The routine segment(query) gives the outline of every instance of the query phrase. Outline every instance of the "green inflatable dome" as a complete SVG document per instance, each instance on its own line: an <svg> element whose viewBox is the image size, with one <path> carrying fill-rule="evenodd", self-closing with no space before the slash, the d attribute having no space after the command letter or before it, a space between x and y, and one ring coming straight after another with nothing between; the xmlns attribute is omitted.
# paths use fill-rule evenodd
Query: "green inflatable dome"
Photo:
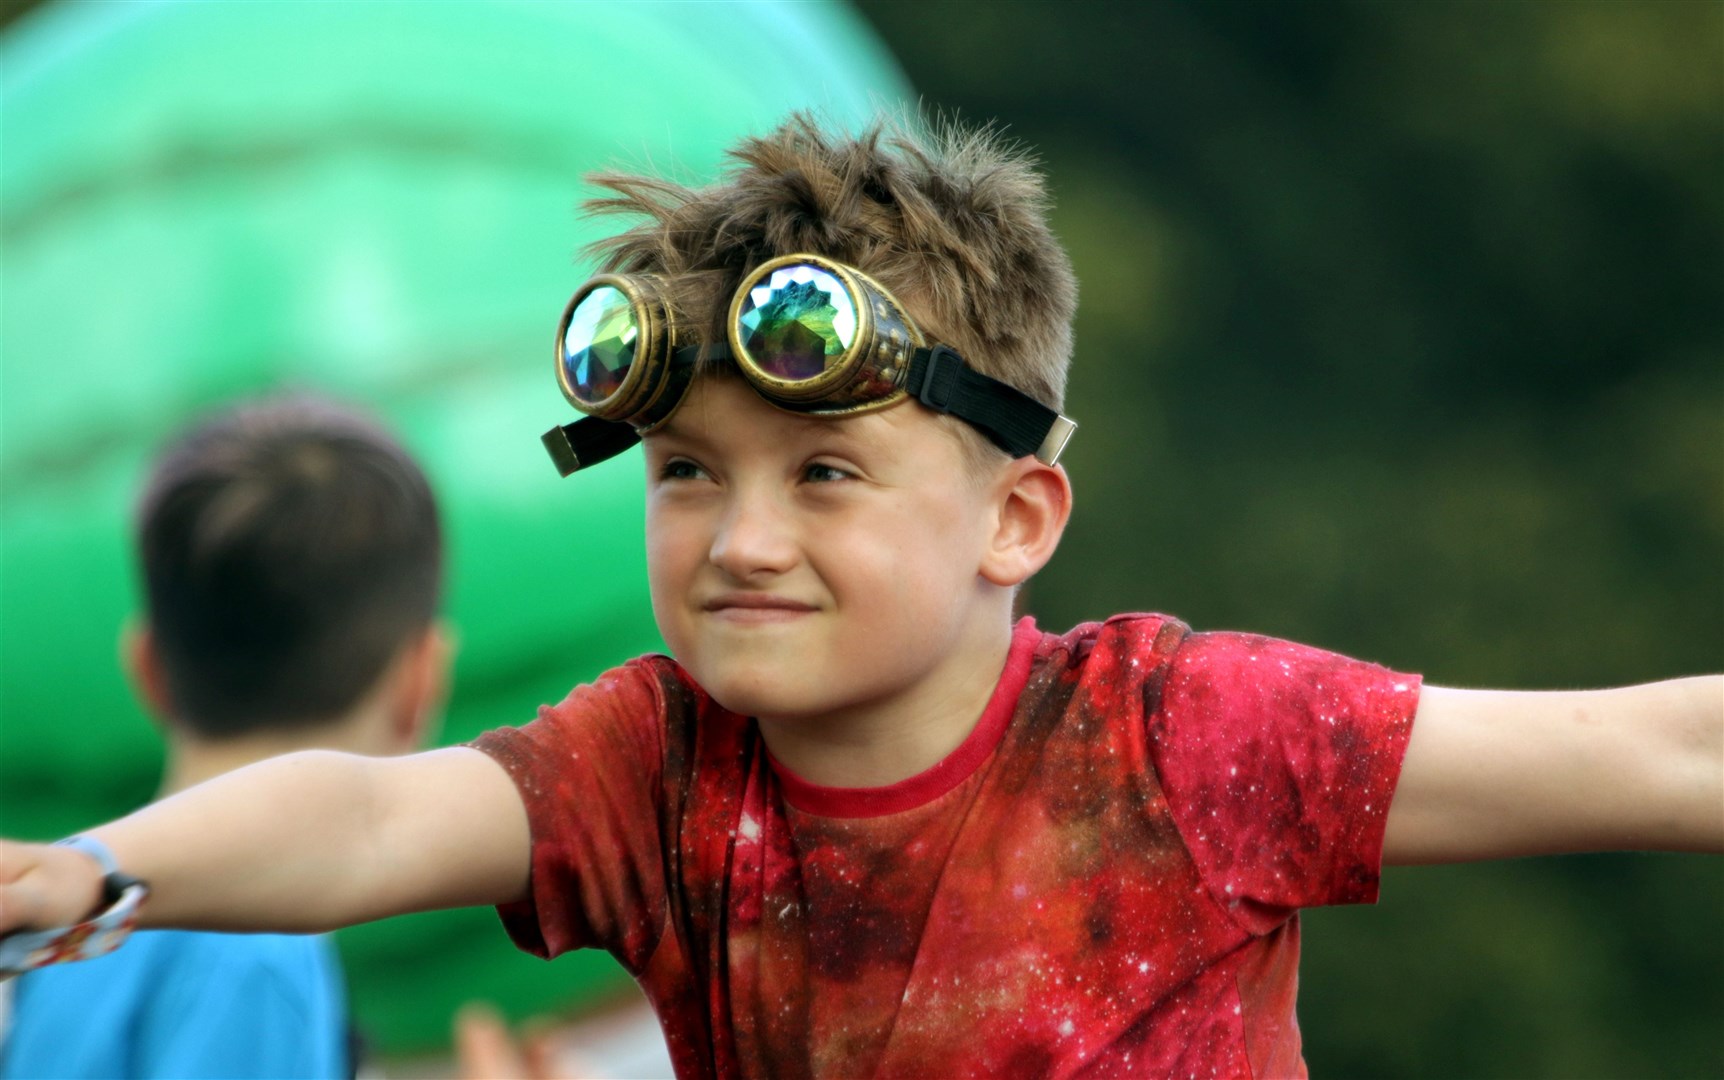
<svg viewBox="0 0 1724 1080"><path fill-rule="evenodd" d="M904 97L903 76L858 15L839 3L88 3L43 5L0 37L4 169L0 230L0 835L47 839L127 811L152 796L160 768L160 742L118 675L115 635L136 604L127 544L131 502L152 449L191 416L235 396L286 387L323 390L375 408L400 429L439 485L451 538L450 605L462 644L444 742L531 718L534 708L625 657L659 647L645 591L639 463L560 481L538 442L541 431L573 417L554 384L549 350L560 307L585 274L574 253L595 234L576 218L584 171L618 164L709 177L726 145L803 107L849 123ZM451 1010L472 997L494 1000L513 1016L580 1003L626 979L608 957L587 954L550 965L516 953L488 910L398 919L342 934L357 1019L376 1048L395 1054L444 1044Z"/></svg>

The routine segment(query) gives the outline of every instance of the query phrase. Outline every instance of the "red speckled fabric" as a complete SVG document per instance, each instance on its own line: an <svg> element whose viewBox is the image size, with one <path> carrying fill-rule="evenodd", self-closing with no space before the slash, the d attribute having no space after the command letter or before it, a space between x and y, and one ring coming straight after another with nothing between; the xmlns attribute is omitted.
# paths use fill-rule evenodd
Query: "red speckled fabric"
<svg viewBox="0 0 1724 1080"><path fill-rule="evenodd" d="M820 788L776 769L752 722L720 709L667 657L638 659L577 690L526 728L492 731L475 744L507 767L520 787L534 833L531 898L500 911L518 945L541 956L586 946L609 949L641 982L661 1017L680 1076L1303 1076L1294 1007L1300 906L1374 900L1384 822L1417 702L1418 679L1289 642L1233 633L1194 634L1173 619L1138 614L1052 636L1021 622L994 698L965 744L928 772L888 788L849 792Z"/></svg>

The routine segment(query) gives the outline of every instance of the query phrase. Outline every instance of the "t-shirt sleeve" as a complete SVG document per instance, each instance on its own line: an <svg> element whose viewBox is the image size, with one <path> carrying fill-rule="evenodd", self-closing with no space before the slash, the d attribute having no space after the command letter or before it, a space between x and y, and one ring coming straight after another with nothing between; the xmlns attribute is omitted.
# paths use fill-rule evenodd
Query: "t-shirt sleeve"
<svg viewBox="0 0 1724 1080"><path fill-rule="evenodd" d="M558 705L540 709L537 720L521 728L504 727L484 734L471 744L503 765L515 781L527 813L532 837L531 886L527 899L497 908L509 934L520 949L547 958L580 947L605 948L637 974L648 960L665 925L667 913L661 825L664 693L650 665L638 660L577 688Z"/></svg>
<svg viewBox="0 0 1724 1080"><path fill-rule="evenodd" d="M1173 818L1211 893L1247 931L1266 933L1299 907L1375 901L1386 817L1405 751L1418 696L1419 678L1325 651L1270 638L1232 633L1189 635L1171 658L1149 717L1150 751Z"/></svg>

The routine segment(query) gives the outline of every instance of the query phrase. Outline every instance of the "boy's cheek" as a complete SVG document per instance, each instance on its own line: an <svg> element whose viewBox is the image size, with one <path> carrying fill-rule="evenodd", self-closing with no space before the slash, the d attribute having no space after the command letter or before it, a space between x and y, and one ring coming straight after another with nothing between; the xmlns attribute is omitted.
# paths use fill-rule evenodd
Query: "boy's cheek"
<svg viewBox="0 0 1724 1080"><path fill-rule="evenodd" d="M654 573L649 550L648 582L651 608L659 634L670 654L680 660L685 654L684 628L679 621L680 608L677 602L678 594L659 574Z"/></svg>
<svg viewBox="0 0 1724 1080"><path fill-rule="evenodd" d="M652 592L652 607L654 620L660 635L671 655L681 660L686 652L681 628L677 623L674 613L661 599L656 589Z"/></svg>
<svg viewBox="0 0 1724 1080"><path fill-rule="evenodd" d="M685 544L678 544L675 532L664 528L655 528L649 518L646 539L646 566L649 590L655 614L662 616L667 611L667 607L687 585L687 575L678 570L679 560L683 558Z"/></svg>

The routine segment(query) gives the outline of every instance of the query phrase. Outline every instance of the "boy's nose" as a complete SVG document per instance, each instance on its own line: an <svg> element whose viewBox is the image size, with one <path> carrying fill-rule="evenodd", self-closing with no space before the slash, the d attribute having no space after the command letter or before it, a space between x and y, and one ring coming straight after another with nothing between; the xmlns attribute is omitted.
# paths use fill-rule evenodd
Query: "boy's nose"
<svg viewBox="0 0 1724 1080"><path fill-rule="evenodd" d="M774 493L756 490L738 490L728 502L714 535L709 553L710 561L734 580L742 581L784 572L793 566L799 556L795 533L786 511Z"/></svg>

